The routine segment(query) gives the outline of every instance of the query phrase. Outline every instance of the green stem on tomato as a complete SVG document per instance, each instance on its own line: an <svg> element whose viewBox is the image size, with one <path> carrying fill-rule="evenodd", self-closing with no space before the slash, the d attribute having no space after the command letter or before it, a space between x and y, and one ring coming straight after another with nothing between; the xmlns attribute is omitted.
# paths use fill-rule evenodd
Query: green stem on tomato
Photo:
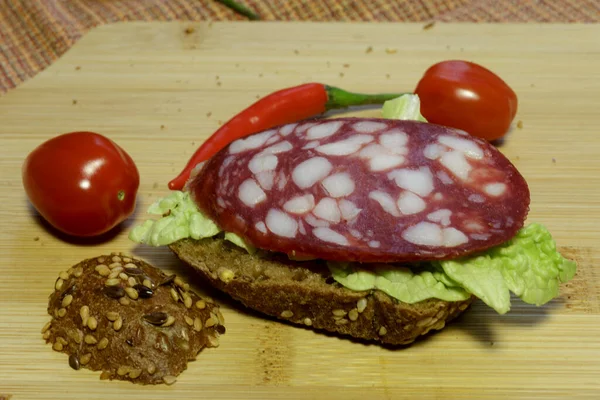
<svg viewBox="0 0 600 400"><path fill-rule="evenodd" d="M215 0L220 3L221 3L227 7L244 16L251 20L260 20L259 16L244 5L240 4L233 0Z"/></svg>
<svg viewBox="0 0 600 400"><path fill-rule="evenodd" d="M343 108L354 106L370 105L377 104L382 104L386 101L394 99L408 93L392 93L370 94L366 94L350 92L334 86L324 85L327 93L327 102L325 106L327 111L328 110Z"/></svg>

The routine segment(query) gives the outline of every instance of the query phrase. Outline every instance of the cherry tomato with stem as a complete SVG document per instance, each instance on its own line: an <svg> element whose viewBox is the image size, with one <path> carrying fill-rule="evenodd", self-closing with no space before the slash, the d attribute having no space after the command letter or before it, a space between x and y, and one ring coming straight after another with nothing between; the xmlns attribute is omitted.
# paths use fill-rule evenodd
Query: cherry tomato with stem
<svg viewBox="0 0 600 400"><path fill-rule="evenodd" d="M421 101L421 113L429 122L461 129L474 136L493 141L501 138L507 134L517 111L518 101L516 94L499 76L486 68L472 62L457 60L449 60L435 64L426 70L415 90Z"/></svg>
<svg viewBox="0 0 600 400"><path fill-rule="evenodd" d="M60 231L72 236L85 237L97 236L107 232L129 217L134 212L139 181L139 172L133 160L121 147L106 137L96 133L83 131L66 133L55 137L41 144L26 157L22 169L22 178L25 191L31 203L46 221Z"/></svg>

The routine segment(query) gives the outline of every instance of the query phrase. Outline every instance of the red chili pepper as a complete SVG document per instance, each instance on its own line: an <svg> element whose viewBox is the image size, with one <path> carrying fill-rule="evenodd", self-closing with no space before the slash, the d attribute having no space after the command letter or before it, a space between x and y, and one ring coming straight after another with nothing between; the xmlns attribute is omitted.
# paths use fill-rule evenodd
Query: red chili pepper
<svg viewBox="0 0 600 400"><path fill-rule="evenodd" d="M318 83L308 83L274 92L259 100L232 118L220 128L202 144L192 156L181 173L168 184L170 190L181 190L188 179L193 168L199 163L211 157L234 140L281 125L294 122L316 116L330 110L372 104L381 104L386 101L400 96L404 93L374 94L362 94L348 92L339 88Z"/></svg>

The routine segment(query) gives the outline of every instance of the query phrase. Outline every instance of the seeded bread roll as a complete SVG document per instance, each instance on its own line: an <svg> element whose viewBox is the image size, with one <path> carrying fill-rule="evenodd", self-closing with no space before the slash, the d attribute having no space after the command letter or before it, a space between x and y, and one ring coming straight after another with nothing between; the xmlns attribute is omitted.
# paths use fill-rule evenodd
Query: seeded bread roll
<svg viewBox="0 0 600 400"><path fill-rule="evenodd" d="M432 330L439 330L468 307L472 300L453 302L432 299L413 304L402 303L378 290L368 291L353 291L335 283L324 263L317 261L296 262L272 253L260 256L250 254L223 239L217 238L200 240L184 239L170 245L171 250L184 262L190 265L214 286L250 308L274 317L317 330L323 330L360 339L395 345L408 344Z"/></svg>
<svg viewBox="0 0 600 400"><path fill-rule="evenodd" d="M113 254L85 260L66 271L61 272L49 300L48 313L54 318L42 328L43 337L55 350L69 355L68 364L76 370L83 367L96 371L102 371L100 379L120 379L142 384L174 383L177 376L187 368L187 362L194 360L203 347L217 347L219 335L225 333L224 322L218 306L189 290L189 285L174 275L168 276L145 262L135 258Z"/></svg>

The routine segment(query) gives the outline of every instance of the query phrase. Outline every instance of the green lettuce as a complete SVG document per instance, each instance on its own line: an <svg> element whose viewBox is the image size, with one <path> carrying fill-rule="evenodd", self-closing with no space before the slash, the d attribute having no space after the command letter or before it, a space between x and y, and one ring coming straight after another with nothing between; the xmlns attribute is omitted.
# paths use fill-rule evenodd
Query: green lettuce
<svg viewBox="0 0 600 400"><path fill-rule="evenodd" d="M533 223L520 230L514 238L504 243L478 255L447 261L436 261L414 269L386 267L365 268L353 263L343 264L328 263L333 279L352 290L363 290L378 289L397 299L407 303L414 303L429 298L436 298L449 301L463 300L473 294L499 313L504 314L510 310L510 291L528 304L543 305L558 295L559 285L572 279L576 271L576 263L563 257L556 249L554 241L545 227L537 223Z"/></svg>
<svg viewBox="0 0 600 400"><path fill-rule="evenodd" d="M406 94L397 98L384 102L382 109L382 117L387 119L410 120L415 120L424 122L428 121L420 114L420 99L418 95L414 94Z"/></svg>

